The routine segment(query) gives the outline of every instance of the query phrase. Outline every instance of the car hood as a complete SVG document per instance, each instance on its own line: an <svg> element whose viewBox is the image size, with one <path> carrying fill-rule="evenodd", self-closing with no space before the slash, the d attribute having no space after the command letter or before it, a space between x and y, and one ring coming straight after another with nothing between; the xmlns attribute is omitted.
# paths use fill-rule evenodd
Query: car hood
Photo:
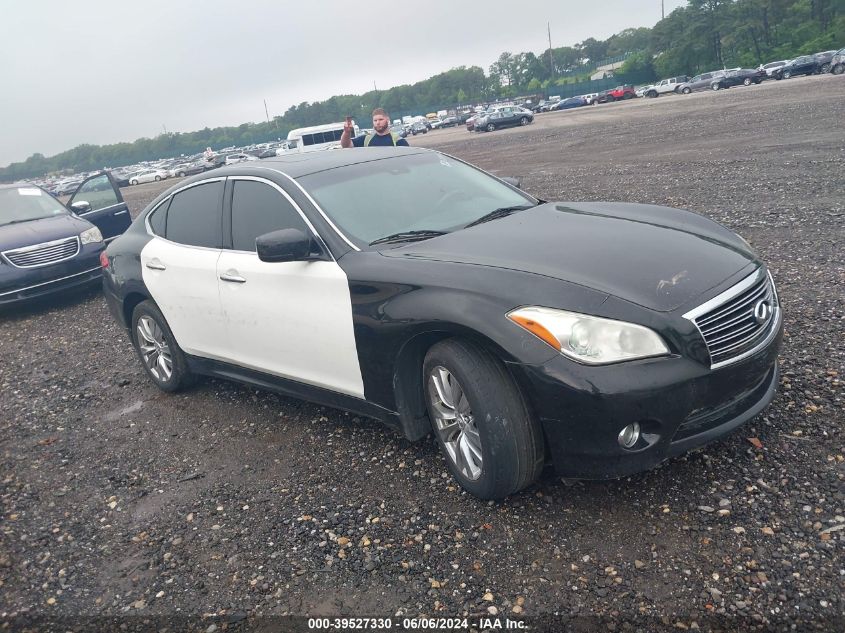
<svg viewBox="0 0 845 633"><path fill-rule="evenodd" d="M523 271L581 285L657 311L670 311L696 298L758 260L743 239L721 226L694 213L664 207L623 203L547 203L512 215L432 239L382 251L384 256L453 262Z"/></svg>
<svg viewBox="0 0 845 633"><path fill-rule="evenodd" d="M0 251L15 249L78 235L85 230L90 229L93 225L87 221L70 214L66 214L15 224L0 225Z"/></svg>

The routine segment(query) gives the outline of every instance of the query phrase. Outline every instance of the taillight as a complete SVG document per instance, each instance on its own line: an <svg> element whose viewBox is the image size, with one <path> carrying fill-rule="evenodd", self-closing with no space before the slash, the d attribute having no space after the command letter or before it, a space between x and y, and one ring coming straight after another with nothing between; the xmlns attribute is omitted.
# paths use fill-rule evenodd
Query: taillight
<svg viewBox="0 0 845 633"><path fill-rule="evenodd" d="M109 266L109 260L105 250L100 253L99 258L100 264L102 268L107 269Z"/></svg>

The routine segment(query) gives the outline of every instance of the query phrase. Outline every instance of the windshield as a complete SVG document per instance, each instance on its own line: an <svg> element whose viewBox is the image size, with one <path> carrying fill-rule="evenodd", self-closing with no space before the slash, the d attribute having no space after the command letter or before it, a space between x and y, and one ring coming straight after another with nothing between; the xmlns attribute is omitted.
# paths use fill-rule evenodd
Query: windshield
<svg viewBox="0 0 845 633"><path fill-rule="evenodd" d="M22 186L0 190L0 225L33 220L59 215L63 215L68 213L65 207L53 197L39 188Z"/></svg>
<svg viewBox="0 0 845 633"><path fill-rule="evenodd" d="M461 228L498 208L537 204L535 199L511 188L479 170L453 158L434 152L427 152L350 165L301 177L299 181L312 195L324 211L346 236L360 247L365 248L372 242L389 235L413 231L429 231L448 232Z"/></svg>

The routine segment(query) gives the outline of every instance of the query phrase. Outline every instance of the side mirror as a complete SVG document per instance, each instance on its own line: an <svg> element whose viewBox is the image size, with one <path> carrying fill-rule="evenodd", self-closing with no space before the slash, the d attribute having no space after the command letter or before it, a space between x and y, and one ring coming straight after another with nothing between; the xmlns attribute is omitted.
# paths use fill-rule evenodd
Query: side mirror
<svg viewBox="0 0 845 633"><path fill-rule="evenodd" d="M521 189L521 179L517 177L501 177L500 179L506 183L518 189Z"/></svg>
<svg viewBox="0 0 845 633"><path fill-rule="evenodd" d="M256 249L258 257L262 261L271 263L295 261L325 260L326 256L321 247L313 237L297 229L284 229L275 231L259 236L256 240Z"/></svg>
<svg viewBox="0 0 845 633"><path fill-rule="evenodd" d="M91 204L89 202L82 200L75 202L71 205L71 210L76 214L81 214L89 212L92 210Z"/></svg>

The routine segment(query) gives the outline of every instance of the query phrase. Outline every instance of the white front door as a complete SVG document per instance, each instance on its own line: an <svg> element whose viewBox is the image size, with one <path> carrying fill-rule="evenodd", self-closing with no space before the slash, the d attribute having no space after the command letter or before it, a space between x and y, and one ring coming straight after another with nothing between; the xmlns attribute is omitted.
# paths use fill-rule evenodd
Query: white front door
<svg viewBox="0 0 845 633"><path fill-rule="evenodd" d="M364 398L363 384L353 330L351 299L346 274L335 261L301 261L278 263L261 262L255 252L255 238L275 230L293 228L315 235L313 228L291 198L278 185L262 179L243 177L234 179L231 208L231 230L233 250L224 250L216 264L220 299L227 326L227 341L230 348L229 357L239 365L357 397Z"/></svg>

